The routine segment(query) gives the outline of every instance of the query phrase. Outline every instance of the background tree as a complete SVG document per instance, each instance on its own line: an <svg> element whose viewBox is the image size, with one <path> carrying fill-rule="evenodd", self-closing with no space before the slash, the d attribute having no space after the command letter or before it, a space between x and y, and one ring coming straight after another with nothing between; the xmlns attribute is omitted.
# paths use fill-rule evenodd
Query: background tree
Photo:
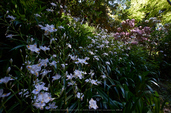
<svg viewBox="0 0 171 113"><path fill-rule="evenodd" d="M126 13L128 18L133 19L133 18L135 19L139 22L143 20L148 19L151 17L158 17L158 19L160 19L163 24L168 23L171 21L171 8L168 0L142 0L144 1L136 0L131 0L130 3L130 8L126 10L125 9L125 13Z"/></svg>

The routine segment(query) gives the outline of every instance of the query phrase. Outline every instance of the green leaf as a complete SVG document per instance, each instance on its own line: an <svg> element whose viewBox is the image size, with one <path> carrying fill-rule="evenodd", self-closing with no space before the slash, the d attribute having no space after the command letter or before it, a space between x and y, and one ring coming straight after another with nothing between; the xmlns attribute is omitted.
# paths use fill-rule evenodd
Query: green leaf
<svg viewBox="0 0 171 113"><path fill-rule="evenodd" d="M125 91L121 85L117 85L117 87L119 87L122 93L121 93L124 99L125 97Z"/></svg>
<svg viewBox="0 0 171 113"><path fill-rule="evenodd" d="M15 50L24 46L26 45L19 45L15 47L8 52Z"/></svg>
<svg viewBox="0 0 171 113"><path fill-rule="evenodd" d="M8 111L9 113L14 112L13 109L16 109L14 108L20 104L18 103L16 103L12 105Z"/></svg>
<svg viewBox="0 0 171 113"><path fill-rule="evenodd" d="M71 106L70 106L68 110L72 113L72 112L76 107L78 104L78 102L73 103Z"/></svg>
<svg viewBox="0 0 171 113"><path fill-rule="evenodd" d="M74 96L72 95L71 95L67 97L65 101L69 101L70 98Z"/></svg>
<svg viewBox="0 0 171 113"><path fill-rule="evenodd" d="M106 101L109 105L111 109L115 109L119 108L118 104L123 105L121 104L120 103L116 101L111 99L110 97L109 99L109 96L99 88L97 87L96 89L98 92L100 96L101 94L102 100L103 98L105 102Z"/></svg>

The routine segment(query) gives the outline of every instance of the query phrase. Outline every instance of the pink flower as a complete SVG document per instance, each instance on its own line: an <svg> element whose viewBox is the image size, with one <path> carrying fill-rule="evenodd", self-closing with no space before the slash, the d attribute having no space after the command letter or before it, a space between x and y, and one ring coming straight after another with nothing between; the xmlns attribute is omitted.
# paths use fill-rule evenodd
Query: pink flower
<svg viewBox="0 0 171 113"><path fill-rule="evenodd" d="M136 45L139 43L136 41L132 41L131 44Z"/></svg>
<svg viewBox="0 0 171 113"><path fill-rule="evenodd" d="M127 32L126 31L125 35L128 36L131 34Z"/></svg>
<svg viewBox="0 0 171 113"><path fill-rule="evenodd" d="M129 19L126 19L127 24L129 21Z"/></svg>
<svg viewBox="0 0 171 113"><path fill-rule="evenodd" d="M135 22L135 19L130 20L133 22Z"/></svg>
<svg viewBox="0 0 171 113"><path fill-rule="evenodd" d="M137 33L140 35L142 35L142 30L139 30L138 28Z"/></svg>
<svg viewBox="0 0 171 113"><path fill-rule="evenodd" d="M121 32L121 35L125 35L125 32Z"/></svg>
<svg viewBox="0 0 171 113"><path fill-rule="evenodd" d="M151 30L151 28L149 27L144 27L144 31L149 34L150 34Z"/></svg>
<svg viewBox="0 0 171 113"><path fill-rule="evenodd" d="M149 39L146 38L144 38L142 39L147 41Z"/></svg>
<svg viewBox="0 0 171 113"><path fill-rule="evenodd" d="M125 25L127 23L124 21L120 24Z"/></svg>
<svg viewBox="0 0 171 113"><path fill-rule="evenodd" d="M121 29L120 27L118 28L117 29L118 32L122 30Z"/></svg>

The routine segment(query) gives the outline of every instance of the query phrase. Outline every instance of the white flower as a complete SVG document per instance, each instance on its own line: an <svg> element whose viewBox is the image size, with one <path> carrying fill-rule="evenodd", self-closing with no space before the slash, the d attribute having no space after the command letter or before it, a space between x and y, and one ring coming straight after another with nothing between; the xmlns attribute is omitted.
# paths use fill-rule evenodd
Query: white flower
<svg viewBox="0 0 171 113"><path fill-rule="evenodd" d="M89 74L91 75L91 79L93 77L95 73L94 73L93 69L92 71L91 69Z"/></svg>
<svg viewBox="0 0 171 113"><path fill-rule="evenodd" d="M0 79L0 83L5 83L5 84L9 82L11 80L15 80L13 78L9 77L5 77Z"/></svg>
<svg viewBox="0 0 171 113"><path fill-rule="evenodd" d="M13 39L11 38L15 35L9 34L5 37L8 38Z"/></svg>
<svg viewBox="0 0 171 113"><path fill-rule="evenodd" d="M75 78L79 77L77 78L82 79L83 77L82 73L83 74L87 74L85 72L77 70L75 70L74 72L74 76Z"/></svg>
<svg viewBox="0 0 171 113"><path fill-rule="evenodd" d="M46 84L43 82L39 82L41 83L37 83L35 86L35 88L39 90L39 91L44 90L44 91L48 91L48 88L44 86Z"/></svg>
<svg viewBox="0 0 171 113"><path fill-rule="evenodd" d="M55 106L56 102L51 103L53 104L49 103L49 106L44 107L47 109L55 109L59 106Z"/></svg>
<svg viewBox="0 0 171 113"><path fill-rule="evenodd" d="M91 98L91 100L89 102L89 110L90 108L97 109L98 107L96 103L96 101Z"/></svg>
<svg viewBox="0 0 171 113"><path fill-rule="evenodd" d="M39 24L37 25L41 28L43 28L43 26Z"/></svg>
<svg viewBox="0 0 171 113"><path fill-rule="evenodd" d="M17 19L13 16L9 15L5 18L9 18L13 20Z"/></svg>
<svg viewBox="0 0 171 113"><path fill-rule="evenodd" d="M82 101L83 100L84 94L79 92L78 91L76 97L80 99L80 97Z"/></svg>
<svg viewBox="0 0 171 113"><path fill-rule="evenodd" d="M63 8L62 4L61 6L60 4L60 8Z"/></svg>
<svg viewBox="0 0 171 113"><path fill-rule="evenodd" d="M91 78L87 79L86 78L85 82L88 82L95 85L101 84L101 81L91 79Z"/></svg>
<svg viewBox="0 0 171 113"><path fill-rule="evenodd" d="M156 17L153 17L149 18L149 20L157 20L157 18Z"/></svg>
<svg viewBox="0 0 171 113"><path fill-rule="evenodd" d="M37 48L37 44L32 44L34 45L27 45L26 47L33 52L39 53L39 50L41 49Z"/></svg>
<svg viewBox="0 0 171 113"><path fill-rule="evenodd" d="M104 47L104 44L103 44L99 46L101 49Z"/></svg>
<svg viewBox="0 0 171 113"><path fill-rule="evenodd" d="M106 75L102 75L100 76L104 79L107 78Z"/></svg>
<svg viewBox="0 0 171 113"><path fill-rule="evenodd" d="M42 17L38 14L33 14L37 17Z"/></svg>
<svg viewBox="0 0 171 113"><path fill-rule="evenodd" d="M41 27L42 30L45 30L45 35L48 35L49 33L56 32L58 30L56 29L55 29L54 25L45 24L47 25L44 27L41 25L38 26Z"/></svg>
<svg viewBox="0 0 171 113"><path fill-rule="evenodd" d="M108 56L108 53L104 53L102 54Z"/></svg>
<svg viewBox="0 0 171 113"><path fill-rule="evenodd" d="M51 9L45 9L49 12L53 12L55 10Z"/></svg>
<svg viewBox="0 0 171 113"><path fill-rule="evenodd" d="M73 85L77 83L74 81L70 82L69 81L67 86Z"/></svg>
<svg viewBox="0 0 171 113"><path fill-rule="evenodd" d="M70 75L67 75L67 79L65 80L69 80L73 78L74 77L71 73Z"/></svg>
<svg viewBox="0 0 171 113"><path fill-rule="evenodd" d="M91 78L87 79L86 78L85 82L90 82L91 80Z"/></svg>
<svg viewBox="0 0 171 113"><path fill-rule="evenodd" d="M12 92L6 93L3 94L3 89L0 89L0 97L4 98L5 97L9 96L11 93Z"/></svg>
<svg viewBox="0 0 171 113"><path fill-rule="evenodd" d="M106 64L110 65L110 62L107 61Z"/></svg>
<svg viewBox="0 0 171 113"><path fill-rule="evenodd" d="M91 80L91 84L98 85L97 82L97 80Z"/></svg>
<svg viewBox="0 0 171 113"><path fill-rule="evenodd" d="M102 42L108 45L109 43L109 41L107 40L103 41Z"/></svg>
<svg viewBox="0 0 171 113"><path fill-rule="evenodd" d="M76 60L77 58L77 56L67 55L69 56L71 56L69 57L73 60Z"/></svg>
<svg viewBox="0 0 171 113"><path fill-rule="evenodd" d="M161 53L164 53L162 52L164 51L160 50Z"/></svg>
<svg viewBox="0 0 171 113"><path fill-rule="evenodd" d="M94 56L95 59L98 60L99 60L98 56Z"/></svg>
<svg viewBox="0 0 171 113"><path fill-rule="evenodd" d="M61 75L57 74L54 76L52 76L53 80L51 81L57 80L61 78Z"/></svg>
<svg viewBox="0 0 171 113"><path fill-rule="evenodd" d="M75 64L81 63L82 64L89 64L85 61L88 59L84 58L86 59L82 59L78 58L78 61L75 62Z"/></svg>
<svg viewBox="0 0 171 113"><path fill-rule="evenodd" d="M50 50L50 48L45 46L40 46L40 49L44 51L49 50Z"/></svg>
<svg viewBox="0 0 171 113"><path fill-rule="evenodd" d="M90 39L93 41L91 42L95 44L95 40L94 39Z"/></svg>
<svg viewBox="0 0 171 113"><path fill-rule="evenodd" d="M46 68L47 64L48 62L49 64L49 62L48 58L44 59L39 59L39 63L40 61L39 65L41 66L45 66Z"/></svg>
<svg viewBox="0 0 171 113"><path fill-rule="evenodd" d="M117 54L117 52L114 52L114 54Z"/></svg>
<svg viewBox="0 0 171 113"><path fill-rule="evenodd" d="M42 85L38 84L34 86L37 88L32 91L33 94L37 94L42 90L43 90L44 85Z"/></svg>
<svg viewBox="0 0 171 113"><path fill-rule="evenodd" d="M86 61L87 60L91 59L89 57L85 57Z"/></svg>
<svg viewBox="0 0 171 113"><path fill-rule="evenodd" d="M37 99L36 100L37 102L46 103L51 102L49 101L53 100L53 97L52 99L50 93L46 92L41 92L40 94L39 92Z"/></svg>
<svg viewBox="0 0 171 113"><path fill-rule="evenodd" d="M43 75L41 76L44 76L51 72L51 70L48 70L44 69L43 72L39 73Z"/></svg>
<svg viewBox="0 0 171 113"><path fill-rule="evenodd" d="M62 69L65 69L65 66L69 64L62 64L60 65L64 68Z"/></svg>
<svg viewBox="0 0 171 113"><path fill-rule="evenodd" d="M39 76L39 72L41 69L41 65L39 64L35 64L37 65L29 65L25 67L30 71L30 73L37 76L38 77Z"/></svg>
<svg viewBox="0 0 171 113"><path fill-rule="evenodd" d="M56 4L52 2L51 5L54 6L58 6Z"/></svg>
<svg viewBox="0 0 171 113"><path fill-rule="evenodd" d="M95 54L91 51L88 52L92 55L93 55Z"/></svg>
<svg viewBox="0 0 171 113"><path fill-rule="evenodd" d="M56 56L57 58L56 54L53 54L54 59Z"/></svg>
<svg viewBox="0 0 171 113"><path fill-rule="evenodd" d="M53 41L57 40L57 38L53 38L50 40L50 44L52 44Z"/></svg>
<svg viewBox="0 0 171 113"><path fill-rule="evenodd" d="M75 91L78 91L78 88L76 84L75 89Z"/></svg>
<svg viewBox="0 0 171 113"><path fill-rule="evenodd" d="M72 44L67 43L66 45L70 48L72 48L71 45Z"/></svg>
<svg viewBox="0 0 171 113"><path fill-rule="evenodd" d="M28 89L21 89L21 92L17 93L22 96L23 95L24 96L28 96L29 92Z"/></svg>
<svg viewBox="0 0 171 113"><path fill-rule="evenodd" d="M58 26L59 29L66 29L62 26Z"/></svg>
<svg viewBox="0 0 171 113"><path fill-rule="evenodd" d="M52 62L48 64L51 66L55 66L56 69L56 67L57 62L56 61L52 61Z"/></svg>
<svg viewBox="0 0 171 113"><path fill-rule="evenodd" d="M35 105L35 107L40 109L43 110L43 109L46 104L41 102L37 102L33 104L34 107Z"/></svg>

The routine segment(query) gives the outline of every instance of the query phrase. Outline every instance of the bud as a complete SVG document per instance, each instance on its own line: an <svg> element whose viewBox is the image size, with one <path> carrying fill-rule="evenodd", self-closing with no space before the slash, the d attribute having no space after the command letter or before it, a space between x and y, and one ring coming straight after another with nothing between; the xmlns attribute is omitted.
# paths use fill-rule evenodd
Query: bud
<svg viewBox="0 0 171 113"><path fill-rule="evenodd" d="M10 71L11 69L11 67L8 67L7 71L6 72L7 75Z"/></svg>
<svg viewBox="0 0 171 113"><path fill-rule="evenodd" d="M11 57L10 62L11 66L12 65L13 59Z"/></svg>
<svg viewBox="0 0 171 113"><path fill-rule="evenodd" d="M22 49L20 49L20 53L22 53Z"/></svg>
<svg viewBox="0 0 171 113"><path fill-rule="evenodd" d="M23 68L23 67L21 65L20 70L21 72Z"/></svg>
<svg viewBox="0 0 171 113"><path fill-rule="evenodd" d="M48 84L48 88L50 88L50 84Z"/></svg>
<svg viewBox="0 0 171 113"><path fill-rule="evenodd" d="M35 39L31 38L31 42L35 41L33 40Z"/></svg>
<svg viewBox="0 0 171 113"><path fill-rule="evenodd" d="M65 68L65 64L61 64L61 65L63 68L64 70Z"/></svg>

